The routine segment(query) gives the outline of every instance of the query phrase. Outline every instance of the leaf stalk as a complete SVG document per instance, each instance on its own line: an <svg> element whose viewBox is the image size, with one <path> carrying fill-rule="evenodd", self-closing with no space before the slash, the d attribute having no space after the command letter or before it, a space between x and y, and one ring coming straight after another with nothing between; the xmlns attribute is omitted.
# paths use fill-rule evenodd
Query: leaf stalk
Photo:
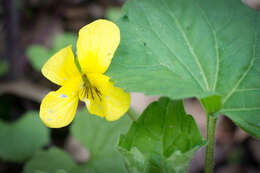
<svg viewBox="0 0 260 173"><path fill-rule="evenodd" d="M215 138L215 132L217 117L216 117L212 115L207 115L207 140L208 144L206 148L205 165L205 173L213 173L214 161L214 156Z"/></svg>
<svg viewBox="0 0 260 173"><path fill-rule="evenodd" d="M132 121L136 121L138 116L138 115L132 107L130 107L127 113L130 118Z"/></svg>

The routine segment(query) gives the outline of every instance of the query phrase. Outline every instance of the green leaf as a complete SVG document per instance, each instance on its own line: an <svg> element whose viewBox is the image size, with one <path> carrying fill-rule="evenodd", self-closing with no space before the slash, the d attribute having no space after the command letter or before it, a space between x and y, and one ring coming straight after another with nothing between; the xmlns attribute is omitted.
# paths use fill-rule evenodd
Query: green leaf
<svg viewBox="0 0 260 173"><path fill-rule="evenodd" d="M55 173L67 173L67 171L63 170L59 170Z"/></svg>
<svg viewBox="0 0 260 173"><path fill-rule="evenodd" d="M126 135L121 135L119 143L119 149L126 159L126 165L130 173L156 173L160 172L165 173L186 172L188 165L194 154L198 149L205 145L205 142L192 116L186 114L184 108L182 101L173 101L167 98L161 98L160 100L149 105L137 121L133 123L130 129Z"/></svg>
<svg viewBox="0 0 260 173"><path fill-rule="evenodd" d="M8 123L0 120L0 140L1 138L0 147L0 157L5 160L15 161L19 162L30 158L36 151L40 149L45 145L49 143L49 131L42 123L37 112L28 112L20 119L13 123Z"/></svg>
<svg viewBox="0 0 260 173"><path fill-rule="evenodd" d="M87 165L88 169L88 172L93 173L104 173L102 172L111 173L121 173L125 172L124 166L121 155L115 150L116 145L118 141L119 134L126 132L129 127L131 122L127 115L118 120L113 122L109 122L104 119L97 116L89 114L86 110L79 113L78 113L72 125L72 135L85 147L89 150L90 154L90 160Z"/></svg>
<svg viewBox="0 0 260 173"><path fill-rule="evenodd" d="M52 55L52 53L48 50L42 46L38 45L34 45L30 46L27 50L27 56L28 56L32 66L37 70L40 71L43 66L46 62Z"/></svg>
<svg viewBox="0 0 260 173"><path fill-rule="evenodd" d="M157 95L168 96L174 99L190 97L194 97L202 98L213 95L218 95L222 97L222 102L223 106L219 112L226 115L230 118L238 125L254 136L260 137L260 72L259 68L260 60L260 13L249 8L237 0L195 0L191 1L183 0L132 0L127 2L124 8L124 16L118 22L121 34L121 42L110 67L107 73L115 83L118 86L128 91L143 92L149 95Z"/></svg>
<svg viewBox="0 0 260 173"><path fill-rule="evenodd" d="M54 173L67 173L67 171L63 170L59 170ZM50 173L48 172L43 171L39 170L36 170L35 173Z"/></svg>
<svg viewBox="0 0 260 173"><path fill-rule="evenodd" d="M212 96L211 96L204 98L200 99L200 101L203 107L207 113L209 115L210 115L214 114L220 110L222 106L222 102L221 102L222 100L220 96L214 95Z"/></svg>
<svg viewBox="0 0 260 173"><path fill-rule="evenodd" d="M8 63L5 61L1 61L0 59L0 76L2 76L6 74L8 70Z"/></svg>
<svg viewBox="0 0 260 173"><path fill-rule="evenodd" d="M67 172L78 173L83 173L83 169L78 166L70 157L69 155L62 150L57 148L52 148L46 151L38 151L30 161L25 165L24 169L24 173L34 173L38 171L45 173L63 173ZM72 171L76 169L78 171Z"/></svg>
<svg viewBox="0 0 260 173"><path fill-rule="evenodd" d="M74 34L70 33L61 33L56 36L54 40L52 52L55 53L59 51L61 49L67 46L72 45L74 51L75 49L77 38Z"/></svg>
<svg viewBox="0 0 260 173"><path fill-rule="evenodd" d="M48 59L56 53L61 49L67 46L72 45L72 48L75 49L76 41L77 37L73 34L69 33L62 33L57 35L56 34L55 40L54 38L52 49L49 50L44 47L40 45L34 45L30 46L27 50L27 55L32 65L36 70L40 71L41 69Z"/></svg>

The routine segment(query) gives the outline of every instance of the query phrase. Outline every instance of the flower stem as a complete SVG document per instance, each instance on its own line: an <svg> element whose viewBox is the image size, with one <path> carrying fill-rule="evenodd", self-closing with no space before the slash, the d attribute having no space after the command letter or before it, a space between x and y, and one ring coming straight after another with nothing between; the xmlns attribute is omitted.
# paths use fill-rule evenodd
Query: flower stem
<svg viewBox="0 0 260 173"><path fill-rule="evenodd" d="M205 165L205 173L211 173L213 172L214 158L214 154L215 138L215 134L216 122L217 118L212 115L207 115L207 138L208 144L206 148Z"/></svg>
<svg viewBox="0 0 260 173"><path fill-rule="evenodd" d="M75 56L74 61L79 72L82 74L82 71L78 58L76 57Z"/></svg>
<svg viewBox="0 0 260 173"><path fill-rule="evenodd" d="M138 116L134 109L130 107L127 113L130 118L132 121L136 121Z"/></svg>

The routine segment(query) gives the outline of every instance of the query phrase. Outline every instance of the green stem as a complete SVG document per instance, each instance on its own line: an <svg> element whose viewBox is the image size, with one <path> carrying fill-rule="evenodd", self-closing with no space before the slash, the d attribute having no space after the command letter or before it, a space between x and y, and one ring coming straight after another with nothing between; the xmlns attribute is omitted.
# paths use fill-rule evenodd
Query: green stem
<svg viewBox="0 0 260 173"><path fill-rule="evenodd" d="M82 70L78 59L77 57L73 59L75 60L74 61L79 72L82 74Z"/></svg>
<svg viewBox="0 0 260 173"><path fill-rule="evenodd" d="M208 144L206 148L205 165L205 173L211 173L213 172L214 158L214 154L215 138L215 134L216 122L217 118L212 115L207 115L207 138Z"/></svg>
<svg viewBox="0 0 260 173"><path fill-rule="evenodd" d="M127 113L130 118L132 121L136 121L138 116L134 109L130 107Z"/></svg>

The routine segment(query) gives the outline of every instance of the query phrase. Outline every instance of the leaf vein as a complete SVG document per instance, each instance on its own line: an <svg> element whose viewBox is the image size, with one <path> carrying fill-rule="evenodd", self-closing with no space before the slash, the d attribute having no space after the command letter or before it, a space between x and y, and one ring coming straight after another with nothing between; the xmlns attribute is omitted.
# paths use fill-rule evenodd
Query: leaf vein
<svg viewBox="0 0 260 173"><path fill-rule="evenodd" d="M153 27L148 19L146 15L144 15L147 20L148 23L151 27L151 29L150 29L155 35L166 47L176 58L186 69L191 75L194 79L199 85L201 88L202 90L203 88L203 87L201 83L199 81L195 76L194 74L187 65L188 64L186 64L177 56L176 55L173 51L160 37L153 29ZM172 70L167 67L171 72ZM143 9L141 6L140 9ZM164 67L166 67L165 65Z"/></svg>
<svg viewBox="0 0 260 173"><path fill-rule="evenodd" d="M243 81L252 68L254 64L256 53L256 47L257 37L257 33L255 33L255 44L253 46L253 55L251 59L250 63L247 69L239 79L233 88L226 96L223 100L223 104L228 100L237 89L242 81Z"/></svg>
<svg viewBox="0 0 260 173"><path fill-rule="evenodd" d="M230 108L222 109L221 113L222 112L234 112L237 111L235 112L240 111L249 111L260 110L260 107L251 107L247 108Z"/></svg>
<svg viewBox="0 0 260 173"><path fill-rule="evenodd" d="M195 61L198 66L202 76L205 84L206 86L206 90L209 90L209 84L204 71L198 57L194 51L188 38L187 37L187 36L177 18L173 12L169 8L166 3L165 6L170 12L169 15L172 17L176 24L178 29L179 29L180 32L183 37L190 52L192 56L193 56ZM164 0L163 2L165 3Z"/></svg>
<svg viewBox="0 0 260 173"><path fill-rule="evenodd" d="M217 84L219 72L220 57L219 54L219 46L218 44L216 31L213 25L211 24L209 19L205 12L201 7L197 1L193 0L198 7L200 9L203 16L210 29L212 32L215 43L216 57L216 68L215 79L212 90L215 91Z"/></svg>
<svg viewBox="0 0 260 173"><path fill-rule="evenodd" d="M260 88L245 88L243 89L238 89L234 92L241 92L254 91L260 91Z"/></svg>

